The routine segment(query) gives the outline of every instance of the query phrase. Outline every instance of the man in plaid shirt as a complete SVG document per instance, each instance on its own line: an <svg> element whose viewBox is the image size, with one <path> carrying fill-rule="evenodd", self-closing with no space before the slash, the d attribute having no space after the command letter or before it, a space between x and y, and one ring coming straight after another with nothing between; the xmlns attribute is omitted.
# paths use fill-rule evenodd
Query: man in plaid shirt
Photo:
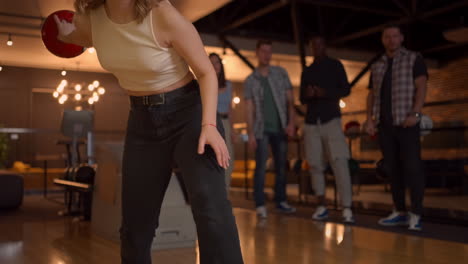
<svg viewBox="0 0 468 264"><path fill-rule="evenodd" d="M428 76L426 67L422 58L418 53L405 49L402 45L404 38L399 26L388 26L382 32L382 42L385 48L385 53L371 68L371 74L367 104L367 120L364 126L370 135L378 134L379 141L384 159L384 170L391 180L392 196L395 208L392 214L380 220L379 224L386 226L392 226L409 225L409 230L421 230L421 216L423 209L424 186L425 181L421 159L420 132L419 124L426 93ZM405 190L408 186L410 190L411 200L411 211L407 214L405 202Z"/></svg>

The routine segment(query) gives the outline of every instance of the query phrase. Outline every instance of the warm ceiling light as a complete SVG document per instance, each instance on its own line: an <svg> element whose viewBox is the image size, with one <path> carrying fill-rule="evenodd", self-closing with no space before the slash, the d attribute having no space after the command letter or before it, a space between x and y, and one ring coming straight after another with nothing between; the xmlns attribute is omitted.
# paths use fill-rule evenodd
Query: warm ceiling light
<svg viewBox="0 0 468 264"><path fill-rule="evenodd" d="M94 102L93 98L89 98L88 101L88 102L91 106Z"/></svg>
<svg viewBox="0 0 468 264"><path fill-rule="evenodd" d="M63 79L60 84L64 86L68 85L68 81L64 79Z"/></svg>
<svg viewBox="0 0 468 264"><path fill-rule="evenodd" d="M89 91L93 91L95 89L94 85L90 84L89 86L88 84L88 89Z"/></svg>
<svg viewBox="0 0 468 264"><path fill-rule="evenodd" d="M64 96L63 94L60 98L60 100L66 101L68 98L68 96L64 94Z"/></svg>
<svg viewBox="0 0 468 264"><path fill-rule="evenodd" d="M233 101L235 104L239 104L240 102L240 98L237 96L233 98Z"/></svg>
<svg viewBox="0 0 468 264"><path fill-rule="evenodd" d="M68 71L62 70L61 74L62 76L66 76L67 72Z"/></svg>
<svg viewBox="0 0 468 264"><path fill-rule="evenodd" d="M53 93L53 97L56 98L58 98L59 94L59 92L58 91L54 91Z"/></svg>
<svg viewBox="0 0 468 264"><path fill-rule="evenodd" d="M96 53L95 52L95 48L92 47L87 49L90 54Z"/></svg>
<svg viewBox="0 0 468 264"><path fill-rule="evenodd" d="M8 46L12 46L13 44L12 37L11 39L11 35L10 33L8 39L7 44Z"/></svg>
<svg viewBox="0 0 468 264"><path fill-rule="evenodd" d="M76 84L74 88L77 92L81 91L82 87L80 84Z"/></svg>
<svg viewBox="0 0 468 264"><path fill-rule="evenodd" d="M82 99L82 95L78 93L74 95L76 96L74 97L76 101L80 101Z"/></svg>
<svg viewBox="0 0 468 264"><path fill-rule="evenodd" d="M4 70L3 69L1 65L0 67L0 71Z"/></svg>
<svg viewBox="0 0 468 264"><path fill-rule="evenodd" d="M96 81L92 81L94 82L92 83L95 88L99 87L100 84L99 81L95 80Z"/></svg>
<svg viewBox="0 0 468 264"><path fill-rule="evenodd" d="M103 87L99 87L98 90L97 90L100 95L106 94L105 93L105 89Z"/></svg>

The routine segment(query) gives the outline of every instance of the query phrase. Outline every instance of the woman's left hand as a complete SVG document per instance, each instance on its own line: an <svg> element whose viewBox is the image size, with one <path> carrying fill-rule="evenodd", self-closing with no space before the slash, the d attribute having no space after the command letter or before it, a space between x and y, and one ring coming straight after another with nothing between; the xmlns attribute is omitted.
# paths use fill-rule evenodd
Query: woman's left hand
<svg viewBox="0 0 468 264"><path fill-rule="evenodd" d="M230 158L228 150L226 144L224 140L218 131L216 127L209 125L203 125L202 128L199 140L198 154L203 154L205 149L206 144L211 146L215 153L219 165L225 169L229 166Z"/></svg>

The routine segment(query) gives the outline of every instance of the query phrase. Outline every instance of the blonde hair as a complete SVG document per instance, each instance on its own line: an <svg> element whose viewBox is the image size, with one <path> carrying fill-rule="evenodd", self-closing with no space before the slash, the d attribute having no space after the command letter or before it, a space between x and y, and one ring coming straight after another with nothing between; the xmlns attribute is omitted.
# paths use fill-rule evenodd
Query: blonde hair
<svg viewBox="0 0 468 264"><path fill-rule="evenodd" d="M138 23L141 23L155 5L163 0L135 0L134 12ZM75 0L74 6L76 11L84 14L99 7L104 4L107 0Z"/></svg>

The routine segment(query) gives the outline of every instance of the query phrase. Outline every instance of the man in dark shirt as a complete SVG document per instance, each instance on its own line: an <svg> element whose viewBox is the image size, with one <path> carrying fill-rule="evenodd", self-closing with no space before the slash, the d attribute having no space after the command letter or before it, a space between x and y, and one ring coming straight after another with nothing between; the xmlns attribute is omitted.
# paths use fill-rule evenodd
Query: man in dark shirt
<svg viewBox="0 0 468 264"><path fill-rule="evenodd" d="M422 230L421 217L423 209L424 183L425 182L421 159L420 132L419 122L427 88L427 69L421 56L418 53L402 48L403 36L400 29L396 26L390 26L385 28L382 34L382 42L386 51L382 58L372 65L370 83L370 88L367 103L367 119L365 127L369 134L374 135L378 131L378 136L384 160L384 171L390 177L393 201L395 209L389 216L380 220L379 224L386 226L395 226L408 225L410 230ZM406 185L410 188L411 202L411 211L407 213L405 199Z"/></svg>
<svg viewBox="0 0 468 264"><path fill-rule="evenodd" d="M341 125L341 113L339 103L341 98L349 95L350 90L345 70L340 61L327 56L324 37L316 36L310 42L315 61L302 72L300 98L302 104L307 104L307 111L304 130L306 157L309 164L313 187L319 200L319 205L312 217L316 220L323 220L329 217L325 201L325 180L324 173L327 162L331 165L335 177L343 208L343 218L345 222L354 222L351 206L352 202L352 194L351 181L348 163L350 156L349 151Z"/></svg>

